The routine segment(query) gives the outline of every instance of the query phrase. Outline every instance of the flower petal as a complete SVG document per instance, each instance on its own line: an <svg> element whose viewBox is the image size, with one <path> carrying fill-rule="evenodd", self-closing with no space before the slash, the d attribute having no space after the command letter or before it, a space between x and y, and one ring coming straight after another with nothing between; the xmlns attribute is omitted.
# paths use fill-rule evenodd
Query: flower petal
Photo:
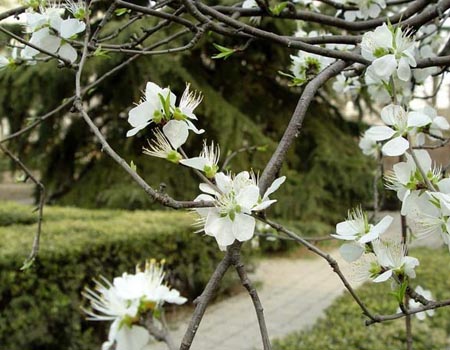
<svg viewBox="0 0 450 350"><path fill-rule="evenodd" d="M59 48L58 54L63 58L71 62L72 63L76 61L78 55L77 52L70 44L66 43Z"/></svg>
<svg viewBox="0 0 450 350"><path fill-rule="evenodd" d="M366 137L375 141L381 141L389 139L395 134L395 131L391 128L387 126L373 126L367 130L365 134Z"/></svg>
<svg viewBox="0 0 450 350"><path fill-rule="evenodd" d="M204 171L204 168L207 164L208 166L208 160L202 157L193 157L195 158L184 159L180 160L180 163L186 166L202 171Z"/></svg>
<svg viewBox="0 0 450 350"><path fill-rule="evenodd" d="M354 220L348 220L341 222L336 225L336 233L341 236L353 236L358 234L359 232L355 229L356 225L354 224Z"/></svg>
<svg viewBox="0 0 450 350"><path fill-rule="evenodd" d="M249 215L243 214L237 214L233 223L233 234L235 238L242 242L250 239L253 237L255 226L255 219Z"/></svg>
<svg viewBox="0 0 450 350"><path fill-rule="evenodd" d="M77 19L71 18L64 20L60 23L60 36L65 39L68 39L77 34L84 31L86 26L85 23Z"/></svg>
<svg viewBox="0 0 450 350"><path fill-rule="evenodd" d="M141 103L129 111L128 123L132 126L135 127L142 125L152 120L153 112L154 114L154 105L147 101Z"/></svg>
<svg viewBox="0 0 450 350"><path fill-rule="evenodd" d="M389 156L399 156L405 153L406 151L409 147L409 143L405 138L401 137L397 137L389 141L382 147L382 151L384 155Z"/></svg>
<svg viewBox="0 0 450 350"><path fill-rule="evenodd" d="M424 126L431 123L432 121L430 117L424 113L418 112L412 112L408 113L408 123L407 123L409 127L419 127Z"/></svg>
<svg viewBox="0 0 450 350"><path fill-rule="evenodd" d="M282 176L273 181L273 182L266 191L263 197L263 200L267 198L273 193L285 182L286 178L286 176Z"/></svg>
<svg viewBox="0 0 450 350"><path fill-rule="evenodd" d="M390 54L388 54L373 61L372 64L375 74L382 78L389 78L393 74L397 67L397 60L396 60L394 55Z"/></svg>
<svg viewBox="0 0 450 350"><path fill-rule="evenodd" d="M351 262L355 261L362 255L364 251L364 247L359 244L351 243L344 243L339 249L339 251L344 260L350 263Z"/></svg>
<svg viewBox="0 0 450 350"><path fill-rule="evenodd" d="M372 281L376 283L387 281L392 275L392 270L388 270L381 274Z"/></svg>
<svg viewBox="0 0 450 350"><path fill-rule="evenodd" d="M259 188L253 184L242 189L236 197L236 200L239 205L244 209L251 210L251 208L255 206L258 201L259 197Z"/></svg>
<svg viewBox="0 0 450 350"><path fill-rule="evenodd" d="M187 126L183 121L175 120L171 120L163 126L163 132L171 144L174 149L178 149L180 147L185 143L187 139L189 134Z"/></svg>
<svg viewBox="0 0 450 350"><path fill-rule="evenodd" d="M399 79L406 82L410 80L411 76L411 70L409 62L407 58L405 57L403 57L399 59L397 73Z"/></svg>
<svg viewBox="0 0 450 350"><path fill-rule="evenodd" d="M116 350L141 350L150 340L150 336L147 330L143 327L134 325L130 327L124 325L119 328L116 337Z"/></svg>

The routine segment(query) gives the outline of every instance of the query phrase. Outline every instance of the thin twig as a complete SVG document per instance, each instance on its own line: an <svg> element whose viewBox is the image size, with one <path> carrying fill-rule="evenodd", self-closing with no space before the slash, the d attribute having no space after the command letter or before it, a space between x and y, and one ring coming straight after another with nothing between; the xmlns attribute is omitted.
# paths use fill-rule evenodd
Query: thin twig
<svg viewBox="0 0 450 350"><path fill-rule="evenodd" d="M23 265L22 269L28 268L31 263L35 260L39 252L40 240L41 233L42 229L43 213L45 202L45 188L43 184L35 177L30 169L16 156L11 152L4 146L0 144L0 149L20 167L26 174L27 178L31 179L39 189L38 214L37 230L36 231L31 251L28 257L25 261Z"/></svg>
<svg viewBox="0 0 450 350"><path fill-rule="evenodd" d="M239 276L241 282L248 292L252 300L255 310L257 317L261 335L264 350L271 350L271 346L266 324L264 316L264 310L256 289L254 287L249 278L244 265L241 259L239 247L236 249L232 249L232 263L236 270Z"/></svg>

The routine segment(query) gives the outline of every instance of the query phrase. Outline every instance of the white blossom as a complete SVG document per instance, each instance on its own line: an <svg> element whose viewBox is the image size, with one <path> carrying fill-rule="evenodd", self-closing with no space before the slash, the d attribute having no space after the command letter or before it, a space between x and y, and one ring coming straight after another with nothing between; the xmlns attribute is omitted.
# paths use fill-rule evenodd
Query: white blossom
<svg viewBox="0 0 450 350"><path fill-rule="evenodd" d="M158 128L153 132L154 138L150 141L148 141L149 148L143 148L143 152L144 154L168 160L174 163L178 163L182 158L181 154L179 154L162 132Z"/></svg>
<svg viewBox="0 0 450 350"><path fill-rule="evenodd" d="M433 299L431 291L425 289L419 285L414 289L416 291L415 292L421 295L426 299L431 301ZM436 311L432 309L424 311L413 314L417 317L417 319L421 321L425 320L426 316L432 317ZM418 302L411 298L409 301L408 306L409 304L409 309L412 311L423 306L420 302Z"/></svg>
<svg viewBox="0 0 450 350"><path fill-rule="evenodd" d="M217 166L220 156L220 150L218 145L216 145L212 141L210 146L207 145L206 140L204 140L203 149L199 156L187 159L180 160L180 163L184 165L198 170L203 171L208 178L213 178L219 169L218 164Z"/></svg>
<svg viewBox="0 0 450 350"><path fill-rule="evenodd" d="M347 241L352 241L352 243L343 244L340 249L341 256L347 261L350 262L357 260L362 255L365 250L365 244L373 241L379 238L388 228L394 219L390 216L386 216L375 225L369 224L367 214L359 207L351 211L349 211L347 220L341 222L336 225L336 234L330 235L335 238Z"/></svg>
<svg viewBox="0 0 450 350"><path fill-rule="evenodd" d="M416 164L413 158L409 153L405 153L406 158L406 162L400 162L393 165L393 170L387 173L385 177L386 181L386 186L388 189L396 191L398 199L403 202L402 203L401 215L407 215L409 211L410 205L409 201L411 200L410 195L413 191L422 191L427 189L427 184ZM438 186L442 177L441 168L432 165L432 161L429 153L425 150L415 150L414 154L421 168L426 175L428 181L434 185Z"/></svg>
<svg viewBox="0 0 450 350"><path fill-rule="evenodd" d="M350 21L354 21L357 19L362 19L375 18L379 16L381 11L386 8L386 4L385 0L342 0L341 3L358 7L358 11L345 11L344 14L345 20Z"/></svg>
<svg viewBox="0 0 450 350"><path fill-rule="evenodd" d="M180 101L179 106L176 106L176 95L167 88L162 88L152 82L148 82L146 86L144 97L140 103L130 111L128 121L133 128L126 133L127 137L133 136L152 123L165 125L162 128L164 134L176 150L186 142L190 130L197 134L201 134L205 131L197 129L190 119L195 120L197 119L194 113L194 109L198 106L202 99L201 94L189 91L189 85L188 83Z"/></svg>
<svg viewBox="0 0 450 350"><path fill-rule="evenodd" d="M400 27L395 28L389 27L385 24L381 25L372 32L368 32L363 35L361 46L361 50L362 56L372 62L373 71L376 75L384 80L389 80L392 75L396 73L399 79L405 81L409 81L411 77L411 67L416 67L416 61L414 57L414 43L407 35L403 33Z"/></svg>
<svg viewBox="0 0 450 350"><path fill-rule="evenodd" d="M433 137L433 135L439 138L443 138L443 131L450 130L450 125L446 118L438 115L436 110L430 106L426 106L419 111L411 112L411 115L413 115L417 118L422 118L427 121L428 131L427 135L420 130L415 136L415 141L416 145L424 145L426 135L430 140L434 141L437 139Z"/></svg>
<svg viewBox="0 0 450 350"><path fill-rule="evenodd" d="M299 85L304 83L315 76L334 61L334 59L328 57L322 56L307 52L299 51L297 55L290 55L292 64L290 69L293 75L294 79L294 84Z"/></svg>
<svg viewBox="0 0 450 350"><path fill-rule="evenodd" d="M95 281L96 286L94 291L88 288L81 294L90 302L91 309L84 308L89 320L100 321L112 321L109 332L107 341L103 343L102 350L108 350L114 346L118 350L147 350L151 337L146 329L138 325L141 313L161 307L165 302L179 304L186 303L186 298L180 296L178 291L170 288L163 283L164 276L163 263L157 264L154 259L146 262L144 271L138 267L135 274L124 273L121 277L115 277L112 284L102 276L102 282Z"/></svg>
<svg viewBox="0 0 450 350"><path fill-rule="evenodd" d="M202 222L206 234L215 237L219 247L225 247L231 245L236 239L241 242L249 240L253 237L255 226L255 220L251 215L252 211L257 211L265 209L274 202L267 197L279 187L285 178L278 179L271 185L262 198L254 177L252 178L248 172L244 171L235 176L227 175L221 172L217 173L214 178L216 189L206 184L201 184L200 189L206 193L198 196L194 201L213 201L216 205L211 208L199 208L194 210L202 217Z"/></svg>
<svg viewBox="0 0 450 350"><path fill-rule="evenodd" d="M393 240L385 241L378 239L372 242L373 251L377 258L377 260L382 269L381 273L377 277L373 278L373 282L383 282L391 278L394 274L399 275L405 275L412 279L416 277L415 269L419 264L418 258L411 257L406 255L406 246L402 243Z"/></svg>
<svg viewBox="0 0 450 350"><path fill-rule="evenodd" d="M423 115L412 113L407 113L401 106L392 104L383 108L381 112L381 118L387 126L373 126L366 131L365 135L370 138L376 141L384 141L389 140L382 148L383 155L392 156L398 156L404 154L410 146L409 142L407 138L409 133L415 128L424 126L429 124L429 118Z"/></svg>

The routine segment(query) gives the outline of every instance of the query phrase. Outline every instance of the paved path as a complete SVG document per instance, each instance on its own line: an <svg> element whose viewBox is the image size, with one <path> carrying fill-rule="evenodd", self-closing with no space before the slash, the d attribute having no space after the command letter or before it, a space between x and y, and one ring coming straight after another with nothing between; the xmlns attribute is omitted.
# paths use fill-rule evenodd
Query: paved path
<svg viewBox="0 0 450 350"><path fill-rule="evenodd" d="M258 292L263 305L269 334L272 338L280 338L292 332L311 327L329 305L340 295L344 292L344 288L339 278L330 268L325 260L310 256L310 258L272 258L261 261L251 279L258 282ZM212 305L208 308L199 328L191 349L196 350L245 350L262 349L262 345L257 321L251 300L247 293L244 292ZM188 318L176 324L172 331L175 341L179 344L187 327ZM337 251L332 251L331 255L336 258L346 276L351 275L348 264L344 262ZM390 229L394 232L400 232L400 221L398 213L390 213L395 219ZM436 240L419 241L420 245L435 246L440 245ZM164 344L154 344L155 349L161 350L166 349ZM355 283L351 284L356 287Z"/></svg>
<svg viewBox="0 0 450 350"><path fill-rule="evenodd" d="M0 201L14 201L21 204L34 204L33 193L35 187L33 183L30 181L26 183L16 183L13 176L8 172L0 172Z"/></svg>
<svg viewBox="0 0 450 350"><path fill-rule="evenodd" d="M321 315L324 309L330 305L333 300L343 292L343 287L337 275L332 272L326 261L317 258L303 259L273 258L262 261L258 266L256 273L250 279L262 282L262 286L258 288L259 295L263 305L269 334L273 338L282 336L310 325ZM246 350L262 348L257 320L250 297L244 292L208 307L193 343L191 350ZM176 342L180 343L188 320L184 320L173 333ZM159 344L155 349L165 349L164 344ZM343 268L347 273L346 264L342 263ZM338 254L334 254L341 263Z"/></svg>

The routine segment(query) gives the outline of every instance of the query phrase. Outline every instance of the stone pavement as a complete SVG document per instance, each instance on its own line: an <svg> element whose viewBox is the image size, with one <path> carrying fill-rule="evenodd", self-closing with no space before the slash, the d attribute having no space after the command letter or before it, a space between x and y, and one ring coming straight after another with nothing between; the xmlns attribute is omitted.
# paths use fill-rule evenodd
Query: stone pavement
<svg viewBox="0 0 450 350"><path fill-rule="evenodd" d="M251 279L262 283L257 289L263 306L269 335L273 338L280 337L312 325L315 321L332 302L338 296L343 292L344 288L337 275L333 273L326 261L318 258L273 258L261 261ZM212 305L208 308L198 330L191 349L196 350L244 350L261 349L262 345L257 320L250 297L244 292ZM182 321L172 333L176 342L179 344L187 326L188 319ZM348 265L342 260L336 251L331 254L338 260L345 274L349 273ZM155 349L166 349L164 344L155 344Z"/></svg>
<svg viewBox="0 0 450 350"><path fill-rule="evenodd" d="M344 292L343 284L335 273L331 269L326 261L312 256L307 258L271 258L260 262L255 273L251 277L252 282L259 282L257 288L264 310L268 331L271 338L280 338L294 331L302 330L313 325L327 307L340 295ZM212 305L208 308L198 330L191 348L193 350L244 350L263 349L256 316L248 293L244 292ZM180 344L189 319L187 318L173 327L172 334L176 343ZM342 271L347 276L351 276L349 265L342 260L337 250L330 253L338 261ZM398 213L390 213L395 219L389 230L400 233L400 219ZM417 242L421 245L438 246L439 242L435 240L423 240ZM154 349L162 350L167 348L164 343L154 344ZM358 286L348 278L353 286ZM383 216L389 213L382 213Z"/></svg>

